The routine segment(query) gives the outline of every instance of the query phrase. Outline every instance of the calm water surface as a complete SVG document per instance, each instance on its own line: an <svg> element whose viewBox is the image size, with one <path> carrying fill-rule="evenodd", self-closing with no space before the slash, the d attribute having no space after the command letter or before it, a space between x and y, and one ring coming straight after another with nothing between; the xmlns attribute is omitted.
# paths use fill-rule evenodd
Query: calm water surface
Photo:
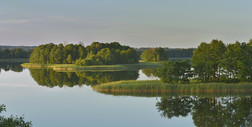
<svg viewBox="0 0 252 127"><path fill-rule="evenodd" d="M131 126L160 127L174 126L178 127L209 126L222 126L226 125L235 126L247 126L252 124L252 99L249 97L211 97L211 98L192 96L145 97L121 96L106 95L93 90L91 86L107 82L122 80L143 80L156 79L151 70L111 72L90 72L64 73L46 69L24 69L17 65L8 65L0 64L2 69L0 75L0 104L5 104L7 108L7 112L1 114L7 117L12 114L16 115L20 115L24 114L26 121L31 120L34 127L66 127L73 126L80 127L84 126L101 127L127 127ZM235 123L231 121L236 121Z"/></svg>

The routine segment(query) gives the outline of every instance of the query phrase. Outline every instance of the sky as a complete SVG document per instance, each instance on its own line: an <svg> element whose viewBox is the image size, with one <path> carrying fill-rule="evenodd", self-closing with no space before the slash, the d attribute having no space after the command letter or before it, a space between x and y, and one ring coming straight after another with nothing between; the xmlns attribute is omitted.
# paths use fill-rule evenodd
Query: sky
<svg viewBox="0 0 252 127"><path fill-rule="evenodd" d="M252 37L252 0L0 0L0 45L23 45L34 46L47 43L77 43L81 42L87 45L93 42L119 42L124 45L128 45L134 47L157 47L186 48L196 47L202 42L209 42L213 39L219 39L226 43L234 43L235 41L248 42Z"/></svg>

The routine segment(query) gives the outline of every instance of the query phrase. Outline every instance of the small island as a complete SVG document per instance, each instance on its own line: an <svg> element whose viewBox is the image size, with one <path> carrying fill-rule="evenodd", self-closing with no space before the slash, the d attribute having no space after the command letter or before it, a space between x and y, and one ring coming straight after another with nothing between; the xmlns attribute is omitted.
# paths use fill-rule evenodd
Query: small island
<svg viewBox="0 0 252 127"><path fill-rule="evenodd" d="M39 46L33 49L33 51L30 56L30 63L25 63L21 66L29 68L34 68L47 67L52 68L55 70L69 71L74 70L125 70L134 69L153 68L157 68L162 65L157 61L166 60L167 58L167 53L161 48L153 49L157 52L153 62L150 58L145 62L139 62L139 57L135 49L128 46L124 46L119 44L118 42L106 43L93 42L91 45L85 47L83 44L69 44L65 46L62 44L56 45L52 43Z"/></svg>

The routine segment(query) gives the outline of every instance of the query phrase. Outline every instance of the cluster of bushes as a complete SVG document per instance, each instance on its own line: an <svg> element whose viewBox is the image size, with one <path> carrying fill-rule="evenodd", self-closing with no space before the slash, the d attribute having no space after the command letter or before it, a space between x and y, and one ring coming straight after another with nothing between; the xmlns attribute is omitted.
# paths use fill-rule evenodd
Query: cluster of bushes
<svg viewBox="0 0 252 127"><path fill-rule="evenodd" d="M90 45L85 47L81 44L69 44L65 46L62 44L56 45L52 43L44 45L41 45L35 48L32 53L30 57L30 63L51 64L74 64L74 63L78 65L98 65L119 64L128 64L137 63L138 61L137 55L136 51L128 46L123 46L118 43L119 42L105 43L94 42Z"/></svg>
<svg viewBox="0 0 252 127"><path fill-rule="evenodd" d="M30 54L31 54L31 50L25 50L18 48L14 48L16 49L10 49L12 50L6 49L0 49L0 59L4 59L19 58L29 58Z"/></svg>

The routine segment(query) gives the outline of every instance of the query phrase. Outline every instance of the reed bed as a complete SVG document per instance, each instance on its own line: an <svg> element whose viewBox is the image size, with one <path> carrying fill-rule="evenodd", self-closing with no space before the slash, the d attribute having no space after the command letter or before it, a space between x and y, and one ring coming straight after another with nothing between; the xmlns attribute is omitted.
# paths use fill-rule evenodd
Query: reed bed
<svg viewBox="0 0 252 127"><path fill-rule="evenodd" d="M151 94L149 93L160 95L169 93L170 94L178 93L183 94L207 94L211 93L212 94L221 93L226 95L231 94L252 93L252 83L203 83L183 84L172 84L164 83L158 80L151 80L147 81L121 81L108 83L100 85L94 86L93 89L99 92L106 93L111 93L115 94L120 93L126 93L124 94L130 93Z"/></svg>

